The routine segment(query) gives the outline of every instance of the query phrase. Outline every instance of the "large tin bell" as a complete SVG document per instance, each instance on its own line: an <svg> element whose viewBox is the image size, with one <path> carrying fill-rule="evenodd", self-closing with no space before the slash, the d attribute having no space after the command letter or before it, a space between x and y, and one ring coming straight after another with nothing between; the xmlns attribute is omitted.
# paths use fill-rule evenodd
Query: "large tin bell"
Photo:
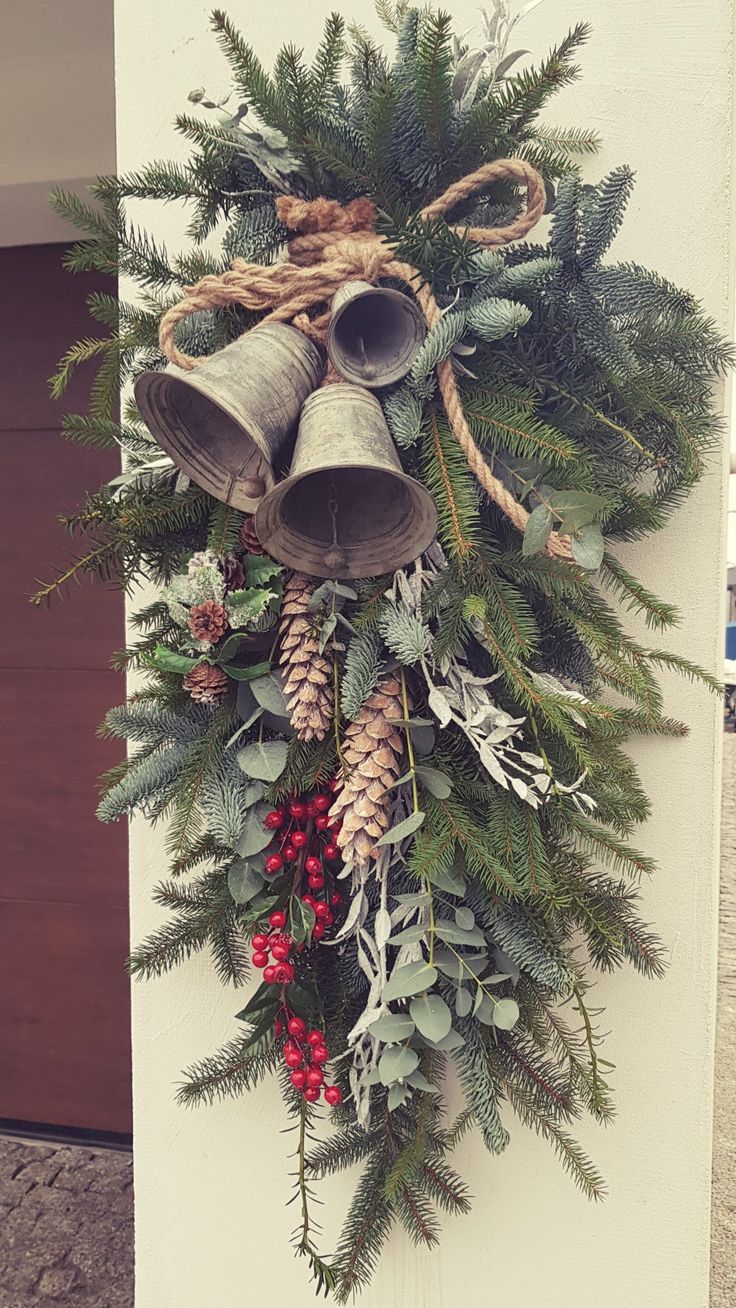
<svg viewBox="0 0 736 1308"><path fill-rule="evenodd" d="M414 300L398 290L373 286L366 282L355 280L343 285L334 295L327 340L328 353L335 369L345 380L372 389L388 386L402 379L409 371L426 334L426 328L421 311Z"/></svg>
<svg viewBox="0 0 736 1308"><path fill-rule="evenodd" d="M304 334L281 322L259 325L188 372L170 364L165 370L142 373L135 383L135 397L141 416L160 445L195 483L216 498L239 509L253 513L266 491L275 485L274 469L288 461L301 408L308 395L320 384L325 365L319 350Z"/></svg>
<svg viewBox="0 0 736 1308"><path fill-rule="evenodd" d="M390 572L412 561L429 546L436 532L436 508L426 489L403 471L378 400L362 387L339 383L314 392L304 404L289 477L266 495L256 513L255 528L265 551L288 567L324 578L358 578Z"/></svg>

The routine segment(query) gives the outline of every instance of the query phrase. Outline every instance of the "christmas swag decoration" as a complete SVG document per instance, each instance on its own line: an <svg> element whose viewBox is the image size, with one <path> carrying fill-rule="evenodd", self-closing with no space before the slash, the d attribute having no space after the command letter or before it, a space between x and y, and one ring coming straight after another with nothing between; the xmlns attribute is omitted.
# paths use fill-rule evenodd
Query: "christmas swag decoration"
<svg viewBox="0 0 736 1308"><path fill-rule="evenodd" d="M90 235L67 254L69 268L121 272L140 288L134 303L93 294L90 311L109 331L71 347L52 385L58 396L77 363L99 360L88 414L65 418L69 438L124 451L124 471L65 522L85 543L77 561L36 596L39 603L85 572L128 588L147 578L157 596L132 619L139 634L118 665L148 674L102 729L132 743L130 757L105 780L100 817L166 816L171 873L154 891L172 918L132 953L132 974L150 978L205 951L225 985L253 982L227 1045L187 1071L178 1096L185 1105L239 1094L275 1073L296 1135L297 1252L306 1258L317 1287L344 1302L365 1284L395 1223L426 1246L439 1239L439 1215L466 1212L471 1198L450 1157L463 1133L474 1128L491 1154L506 1149L513 1116L542 1134L588 1197L601 1198L605 1185L571 1131L583 1112L606 1123L614 1112L591 989L595 973L628 964L652 978L663 971L663 946L639 917L639 882L654 866L631 840L650 807L625 746L638 733L680 737L686 728L666 715L656 671L671 668L715 687L708 673L627 631L622 612L634 609L655 632L671 627L678 615L625 568L616 547L659 529L695 484L721 431L711 389L732 356L693 297L636 264L606 260L633 186L625 166L594 186L582 183L579 159L597 148L592 132L550 127L539 118L550 96L577 76L574 55L589 33L580 24L536 66L518 68L508 3L496 0L478 44L454 36L448 14L382 2L378 11L397 41L394 57L333 14L311 64L286 45L269 74L227 16L215 10L211 22L232 69L234 92L216 103L200 88L176 123L193 148L188 164L151 163L136 174L97 181L94 206L60 193L55 206ZM361 1172L335 1249L321 1252L311 1204L318 1179L355 1164ZM174 258L129 219L128 200L187 202L192 246ZM452 1121L444 1098L447 1066L453 1063L465 1101ZM118 383L135 385L117 421Z"/></svg>

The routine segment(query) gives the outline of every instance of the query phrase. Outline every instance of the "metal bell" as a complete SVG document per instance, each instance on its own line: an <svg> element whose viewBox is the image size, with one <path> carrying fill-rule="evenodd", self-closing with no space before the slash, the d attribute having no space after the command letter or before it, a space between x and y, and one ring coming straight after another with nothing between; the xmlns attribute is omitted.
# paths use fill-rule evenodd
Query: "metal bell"
<svg viewBox="0 0 736 1308"><path fill-rule="evenodd" d="M328 330L327 349L334 368L345 380L373 389L388 386L402 379L409 371L426 334L426 326L420 309L413 299L398 290L373 286L363 281L355 280L346 283L335 294L332 301L332 314Z"/></svg>
<svg viewBox="0 0 736 1308"><path fill-rule="evenodd" d="M403 471L378 400L362 387L336 383L313 393L303 406L290 475L265 496L256 513L255 527L265 552L292 569L323 578L359 578L391 572L413 560L429 546L436 532L437 516L433 499L422 485Z"/></svg>
<svg viewBox="0 0 736 1308"><path fill-rule="evenodd" d="M319 350L304 334L285 324L269 323L257 326L188 372L171 364L164 371L149 371L139 375L133 390L141 416L162 448L191 479L214 497L243 511L254 512L263 495L275 484L274 469L288 460L302 404L323 378L325 365Z"/></svg>

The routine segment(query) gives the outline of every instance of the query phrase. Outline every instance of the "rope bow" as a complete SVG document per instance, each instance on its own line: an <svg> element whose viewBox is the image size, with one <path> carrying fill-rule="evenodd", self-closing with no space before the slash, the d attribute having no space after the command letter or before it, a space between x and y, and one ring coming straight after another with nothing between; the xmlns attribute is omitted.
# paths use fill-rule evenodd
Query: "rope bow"
<svg viewBox="0 0 736 1308"><path fill-rule="evenodd" d="M234 304L264 314L263 322L289 322L321 344L325 338L332 296L347 281L357 279L374 284L381 278L400 278L412 289L430 329L441 319L441 310L417 268L395 259L392 247L375 232L376 208L370 200L361 197L345 205L321 197L311 201L284 195L275 201L279 220L292 234L286 260L266 266L236 258L227 272L203 277L194 286L185 288L184 298L163 315L158 336L163 354L180 368L191 369L203 361L203 357L191 357L178 348L174 337L177 324L193 313ZM475 243L487 247L500 246L523 237L539 222L547 200L541 175L524 160L510 159L491 162L459 180L421 211L421 218L436 219L498 179L514 180L526 188L527 208L509 225L493 228L455 227ZM437 383L451 430L466 456L469 467L488 496L523 534L530 514L494 474L476 444L464 414L456 378L449 358L436 364ZM548 554L570 560L570 539L552 532L546 546ZM307 311L326 304L329 308L310 318Z"/></svg>

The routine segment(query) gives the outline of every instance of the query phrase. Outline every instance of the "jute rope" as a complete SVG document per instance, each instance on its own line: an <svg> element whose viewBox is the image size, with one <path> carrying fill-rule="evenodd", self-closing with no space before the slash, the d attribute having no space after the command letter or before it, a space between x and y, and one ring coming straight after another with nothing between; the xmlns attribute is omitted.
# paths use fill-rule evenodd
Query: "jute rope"
<svg viewBox="0 0 736 1308"><path fill-rule="evenodd" d="M375 232L376 210L372 202L362 198L345 205L322 198L310 201L284 195L276 201L277 215L288 231L297 233L288 243L288 259L266 267L235 258L229 271L204 277L193 286L185 288L184 298L161 317L159 336L162 353L173 363L188 370L203 362L203 357L192 357L180 350L175 341L176 325L199 311L236 304L257 312L268 311L262 322L288 321L315 340L323 344L329 320L329 309L310 319L308 311L327 303L347 280L359 279L373 284L381 278L397 277L411 287L430 329L441 319L441 309L416 268L395 259L391 247ZM494 228L454 227L477 244L488 247L499 246L523 237L534 227L545 209L544 181L536 170L521 159L492 161L458 181L420 212L424 219L438 218L498 179L510 179L526 187L527 208L509 225ZM463 411L458 386L449 358L436 365L438 387L451 429L481 487L522 534L528 521L528 512L493 473L475 441ZM571 559L570 538L551 533L546 552L562 559Z"/></svg>

